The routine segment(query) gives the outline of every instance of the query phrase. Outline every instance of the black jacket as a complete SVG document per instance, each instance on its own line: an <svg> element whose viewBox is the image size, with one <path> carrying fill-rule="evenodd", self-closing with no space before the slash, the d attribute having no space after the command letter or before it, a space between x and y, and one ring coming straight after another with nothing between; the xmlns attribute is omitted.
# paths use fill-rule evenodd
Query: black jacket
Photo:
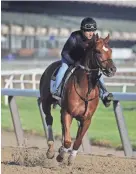
<svg viewBox="0 0 136 174"><path fill-rule="evenodd" d="M90 40L89 40L84 36L80 30L78 31L72 32L70 36L66 42L62 50L61 55L63 60L69 64L72 64L80 60L80 59L85 57L86 49L88 47L88 43L92 42L93 45L94 37Z"/></svg>

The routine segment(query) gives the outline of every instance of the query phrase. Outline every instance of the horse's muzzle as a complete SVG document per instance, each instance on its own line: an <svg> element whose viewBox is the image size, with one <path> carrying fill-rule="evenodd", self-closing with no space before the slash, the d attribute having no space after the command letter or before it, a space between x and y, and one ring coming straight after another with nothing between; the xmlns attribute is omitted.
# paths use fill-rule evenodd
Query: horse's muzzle
<svg viewBox="0 0 136 174"><path fill-rule="evenodd" d="M111 67L107 69L103 71L105 72L103 72L105 76L110 77L114 76L116 72L117 68L114 66Z"/></svg>
<svg viewBox="0 0 136 174"><path fill-rule="evenodd" d="M115 75L117 68L115 66L111 66L113 67L109 68L108 72L109 70L109 77L111 77Z"/></svg>

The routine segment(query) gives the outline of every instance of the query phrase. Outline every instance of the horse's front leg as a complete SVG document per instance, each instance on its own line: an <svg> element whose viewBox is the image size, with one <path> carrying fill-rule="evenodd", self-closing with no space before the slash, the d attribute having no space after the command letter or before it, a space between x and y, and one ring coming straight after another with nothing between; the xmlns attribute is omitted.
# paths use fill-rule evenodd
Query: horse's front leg
<svg viewBox="0 0 136 174"><path fill-rule="evenodd" d="M75 142L74 141L73 149L70 154L68 160L68 165L74 164L73 163L75 159L79 148L82 142L83 137L88 129L90 125L91 121L91 117L90 119L88 119L84 121L80 121L80 126L79 126Z"/></svg>
<svg viewBox="0 0 136 174"><path fill-rule="evenodd" d="M71 140L70 132L70 128L72 121L72 116L66 112L64 111L62 111L61 114L61 119L62 129L62 133L63 139L62 146L59 150L59 154L56 159L57 159L58 162L62 162L65 156L65 155L69 150L71 146L72 141Z"/></svg>

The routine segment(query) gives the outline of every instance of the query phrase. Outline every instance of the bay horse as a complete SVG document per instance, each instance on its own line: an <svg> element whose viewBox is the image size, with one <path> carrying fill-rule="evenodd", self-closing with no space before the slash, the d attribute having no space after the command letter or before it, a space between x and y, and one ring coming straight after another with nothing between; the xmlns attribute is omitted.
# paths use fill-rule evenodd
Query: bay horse
<svg viewBox="0 0 136 174"><path fill-rule="evenodd" d="M63 140L62 146L59 150L59 153L56 159L59 163L63 161L65 155L68 151L71 146L70 126L74 117L80 124L77 133L76 139L73 145L73 148L69 156L68 161L69 165L73 163L84 136L90 125L92 117L98 105L99 101L99 87L98 83L99 77L99 71L101 71L104 75L109 77L114 76L115 72L116 72L116 68L112 59L112 49L108 46L109 39L109 35L105 38L99 37L97 33L95 36L95 43L93 47L88 43L88 46L86 50L86 56L80 60L79 65L76 66L74 71L70 77L65 85L65 89L61 101L61 111L60 109L61 116L61 120ZM61 65L61 61L56 61L49 65L41 77L40 82L40 94L42 105L43 111L46 117L45 117L48 129L47 143L48 145L47 158L53 158L55 153L54 148L54 142L52 126L53 122L53 118L51 114L51 105L55 103L56 99L52 95L50 91L50 85L51 77L55 69Z"/></svg>

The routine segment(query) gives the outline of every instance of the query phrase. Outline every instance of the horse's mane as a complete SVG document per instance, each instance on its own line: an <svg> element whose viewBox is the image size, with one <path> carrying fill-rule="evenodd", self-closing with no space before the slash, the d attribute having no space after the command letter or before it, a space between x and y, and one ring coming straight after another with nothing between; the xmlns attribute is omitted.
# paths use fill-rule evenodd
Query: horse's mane
<svg viewBox="0 0 136 174"><path fill-rule="evenodd" d="M86 50L85 58L84 59L84 63L85 65L84 66L88 68L96 68L97 66L95 57L96 55L96 43L94 38L93 41L92 39L89 43L88 41L88 46Z"/></svg>

